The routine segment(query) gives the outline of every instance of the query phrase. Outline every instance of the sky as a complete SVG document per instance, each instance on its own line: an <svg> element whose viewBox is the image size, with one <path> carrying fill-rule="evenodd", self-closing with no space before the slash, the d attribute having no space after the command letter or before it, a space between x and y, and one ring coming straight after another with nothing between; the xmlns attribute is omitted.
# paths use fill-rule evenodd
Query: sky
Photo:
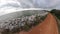
<svg viewBox="0 0 60 34"><path fill-rule="evenodd" d="M0 14L12 12L18 10L23 9L34 8L47 9L60 9L60 0L0 0Z"/></svg>
<svg viewBox="0 0 60 34"><path fill-rule="evenodd" d="M0 9L3 8L7 7L8 8L10 9L11 7L14 8L46 8L44 9L48 8L49 9L56 8L60 9L60 0L0 0Z"/></svg>

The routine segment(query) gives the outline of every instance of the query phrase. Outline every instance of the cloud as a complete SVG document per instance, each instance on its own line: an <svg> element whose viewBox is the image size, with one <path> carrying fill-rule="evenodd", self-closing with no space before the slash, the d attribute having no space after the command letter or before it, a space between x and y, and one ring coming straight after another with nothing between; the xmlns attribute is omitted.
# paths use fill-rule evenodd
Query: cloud
<svg viewBox="0 0 60 34"><path fill-rule="evenodd" d="M38 8L43 9L41 8L46 9L54 9L52 8L60 9L60 0L0 0L0 12L5 12L9 10L9 11L13 11L11 12L18 10L16 9L27 8Z"/></svg>
<svg viewBox="0 0 60 34"><path fill-rule="evenodd" d="M52 8L50 9L57 7L58 7L58 4L60 6L59 2L60 4L60 0L0 0L0 8L7 7L5 6L10 7L14 8L12 7L19 8L17 7L22 8L50 8L48 9Z"/></svg>

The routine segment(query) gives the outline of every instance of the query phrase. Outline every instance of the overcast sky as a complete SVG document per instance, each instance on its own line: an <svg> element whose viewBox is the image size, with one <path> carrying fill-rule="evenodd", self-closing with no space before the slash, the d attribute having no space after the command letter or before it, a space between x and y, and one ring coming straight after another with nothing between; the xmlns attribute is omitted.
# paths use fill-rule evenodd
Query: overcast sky
<svg viewBox="0 0 60 34"><path fill-rule="evenodd" d="M0 0L0 14L2 11L2 13L6 12L10 12L15 11L21 8L38 8L43 9L41 8L46 9L60 9L60 0Z"/></svg>
<svg viewBox="0 0 60 34"><path fill-rule="evenodd" d="M11 8L48 8L53 9L51 8L56 8L60 9L60 0L0 0L0 8L6 8L4 7Z"/></svg>

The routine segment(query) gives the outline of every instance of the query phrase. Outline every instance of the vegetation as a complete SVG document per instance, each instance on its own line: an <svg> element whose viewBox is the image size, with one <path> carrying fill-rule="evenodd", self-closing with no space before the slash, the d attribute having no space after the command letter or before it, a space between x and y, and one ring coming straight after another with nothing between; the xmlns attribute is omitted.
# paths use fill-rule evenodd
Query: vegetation
<svg viewBox="0 0 60 34"><path fill-rule="evenodd" d="M55 15L59 20L60 18L60 10L53 9L52 11L51 9L51 13Z"/></svg>

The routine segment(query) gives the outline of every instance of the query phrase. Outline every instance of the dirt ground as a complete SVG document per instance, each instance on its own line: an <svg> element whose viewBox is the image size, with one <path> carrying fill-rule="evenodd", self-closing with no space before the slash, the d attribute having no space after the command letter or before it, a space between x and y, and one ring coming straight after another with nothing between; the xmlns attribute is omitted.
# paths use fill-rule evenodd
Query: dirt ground
<svg viewBox="0 0 60 34"><path fill-rule="evenodd" d="M26 32L22 31L18 33L20 34L59 34L58 31L57 22L55 18L52 14L49 13L44 21L35 27L33 27L30 31Z"/></svg>

